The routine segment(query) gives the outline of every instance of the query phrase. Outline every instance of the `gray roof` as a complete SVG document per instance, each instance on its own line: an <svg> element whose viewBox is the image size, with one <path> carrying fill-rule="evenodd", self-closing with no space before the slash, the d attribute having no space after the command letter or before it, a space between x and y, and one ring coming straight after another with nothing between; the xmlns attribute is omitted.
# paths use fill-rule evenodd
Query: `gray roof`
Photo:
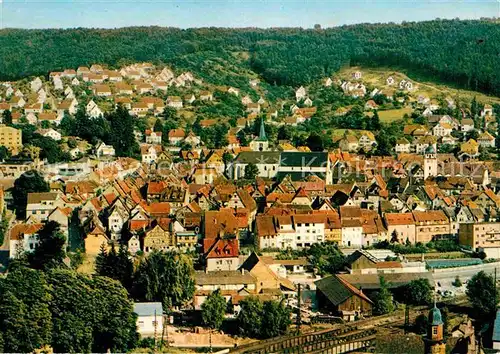
<svg viewBox="0 0 500 354"><path fill-rule="evenodd" d="M147 303L134 303L134 312L139 316L154 316L156 312L156 316L161 316L163 314L162 303L160 302L151 302Z"/></svg>
<svg viewBox="0 0 500 354"><path fill-rule="evenodd" d="M235 163L247 164L251 163L256 164L279 164L280 158L280 152L242 152L235 158Z"/></svg>
<svg viewBox="0 0 500 354"><path fill-rule="evenodd" d="M496 317L494 323L493 333L492 338L493 342L500 342L500 308L498 311L497 309Z"/></svg>
<svg viewBox="0 0 500 354"><path fill-rule="evenodd" d="M326 167L328 159L328 153L324 152L282 152L280 166L288 166L301 167L305 166L310 167Z"/></svg>
<svg viewBox="0 0 500 354"><path fill-rule="evenodd" d="M205 285L221 285L244 284L254 284L256 281L254 277L248 272L236 271L222 271L214 271L210 272L198 271L195 272L195 281L196 285L200 286Z"/></svg>

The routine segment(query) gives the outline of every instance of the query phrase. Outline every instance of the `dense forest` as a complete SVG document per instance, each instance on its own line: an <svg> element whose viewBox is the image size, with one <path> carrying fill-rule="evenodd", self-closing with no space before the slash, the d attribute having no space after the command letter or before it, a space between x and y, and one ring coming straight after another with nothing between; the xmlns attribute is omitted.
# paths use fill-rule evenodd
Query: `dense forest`
<svg viewBox="0 0 500 354"><path fill-rule="evenodd" d="M420 78L430 78L453 85L500 95L500 76L495 73L500 64L500 26L492 20L461 21L457 20L436 20L426 22L395 24L365 24L310 30L295 28L271 29L229 29L211 28L182 30L173 28L149 27L135 27L109 30L91 29L47 30L30 30L8 29L0 31L0 79L10 80L32 75L46 75L50 71L98 63L106 64L112 67L135 61L148 61L171 64L176 68L190 70L217 83L242 87L247 84L241 73L256 72L270 84L297 86L333 74L341 67L350 65L387 66L398 68Z"/></svg>

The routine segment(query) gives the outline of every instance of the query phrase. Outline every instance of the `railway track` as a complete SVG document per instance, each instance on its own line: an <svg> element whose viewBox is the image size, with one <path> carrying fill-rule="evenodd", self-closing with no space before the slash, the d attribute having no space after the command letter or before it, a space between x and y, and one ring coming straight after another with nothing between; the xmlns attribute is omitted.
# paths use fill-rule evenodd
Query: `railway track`
<svg viewBox="0 0 500 354"><path fill-rule="evenodd" d="M377 316L357 321L350 324L338 325L338 327L333 329L326 329L309 333L297 334L291 334L284 336L272 338L254 343L249 344L232 349L230 352L242 354L247 353L256 353L260 354L269 353L332 353L337 354L369 347L375 339L376 335L376 326L387 327L404 324L405 320L405 314L404 310L400 310L395 313L388 315ZM409 316L411 322L419 315L429 309L426 307L418 307L411 310Z"/></svg>

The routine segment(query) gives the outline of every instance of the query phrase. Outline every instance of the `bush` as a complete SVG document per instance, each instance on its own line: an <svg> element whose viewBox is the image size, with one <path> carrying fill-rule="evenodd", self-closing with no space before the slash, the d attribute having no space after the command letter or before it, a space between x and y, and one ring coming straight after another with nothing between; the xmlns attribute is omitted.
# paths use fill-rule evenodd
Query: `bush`
<svg viewBox="0 0 500 354"><path fill-rule="evenodd" d="M453 286L457 287L461 287L463 284L460 279L458 275L457 275L455 279L452 283Z"/></svg>

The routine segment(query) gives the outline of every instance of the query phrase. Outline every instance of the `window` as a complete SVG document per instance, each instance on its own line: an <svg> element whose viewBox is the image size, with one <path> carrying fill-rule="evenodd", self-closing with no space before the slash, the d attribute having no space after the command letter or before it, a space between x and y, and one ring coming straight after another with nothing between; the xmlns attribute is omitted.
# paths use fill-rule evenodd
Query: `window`
<svg viewBox="0 0 500 354"><path fill-rule="evenodd" d="M433 335L437 335L438 333L438 328L437 327L433 327L432 329Z"/></svg>

